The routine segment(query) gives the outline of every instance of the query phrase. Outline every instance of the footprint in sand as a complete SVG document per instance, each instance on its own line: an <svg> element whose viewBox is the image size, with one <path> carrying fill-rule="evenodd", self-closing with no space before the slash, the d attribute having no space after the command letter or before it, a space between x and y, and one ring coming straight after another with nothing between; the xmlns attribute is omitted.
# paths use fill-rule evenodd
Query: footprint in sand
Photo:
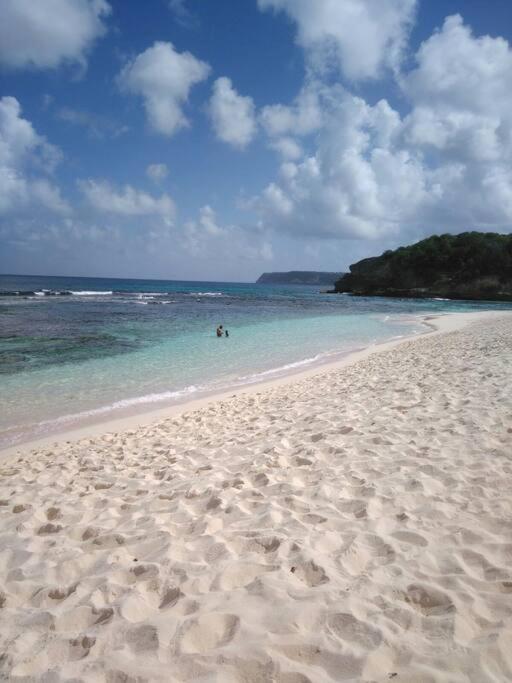
<svg viewBox="0 0 512 683"><path fill-rule="evenodd" d="M70 651L69 652L69 659L72 661L80 660L88 656L91 649L96 643L96 639L93 637L81 636L81 637L74 639L69 640Z"/></svg>
<svg viewBox="0 0 512 683"><path fill-rule="evenodd" d="M184 594L182 592L178 587L172 587L165 590L163 595L158 606L160 610L161 609L169 608L173 607Z"/></svg>
<svg viewBox="0 0 512 683"><path fill-rule="evenodd" d="M251 583L254 579L267 572L276 570L279 567L247 563L242 563L238 562L227 567L217 576L212 585L212 589L217 590L229 591L238 589L246 586Z"/></svg>
<svg viewBox="0 0 512 683"><path fill-rule="evenodd" d="M52 521L60 517L61 516L61 512L59 508L57 507L51 507L46 510L46 516L48 521Z"/></svg>
<svg viewBox="0 0 512 683"><path fill-rule="evenodd" d="M342 641L345 641L351 644L355 644L367 650L376 649L382 641L382 636L380 632L368 624L357 619L352 615L348 613L337 613L328 616L327 621L327 630Z"/></svg>
<svg viewBox="0 0 512 683"><path fill-rule="evenodd" d="M197 618L191 619L184 624L180 635L178 636L179 648L182 653L187 654L197 653L202 654L227 644L233 639L239 627L239 617L229 614L209 614Z"/></svg>
<svg viewBox="0 0 512 683"><path fill-rule="evenodd" d="M337 558L345 571L354 576L357 576L370 569L392 563L395 559L395 552L391 546L385 542L379 537L371 534L367 534L356 537L347 544L344 549Z"/></svg>
<svg viewBox="0 0 512 683"><path fill-rule="evenodd" d="M30 600L30 603L34 606L39 608L44 607L49 607L54 606L58 603L63 601L75 592L77 588L77 584L66 587L56 587L39 590L34 594Z"/></svg>
<svg viewBox="0 0 512 683"><path fill-rule="evenodd" d="M25 511L30 509L32 505L26 504L18 504L14 506L12 511L14 514L18 514Z"/></svg>
<svg viewBox="0 0 512 683"><path fill-rule="evenodd" d="M51 523L48 523L48 524L41 526L37 532L38 535L45 535L57 533L61 531L63 527L60 525L55 525Z"/></svg>
<svg viewBox="0 0 512 683"><path fill-rule="evenodd" d="M154 626L147 624L130 629L126 632L125 637L126 642L131 650L135 653L139 653L148 651L157 650L159 646L159 642L157 629Z"/></svg>
<svg viewBox="0 0 512 683"><path fill-rule="evenodd" d="M257 537L248 539L244 544L243 551L246 552L255 552L259 554L265 554L277 551L281 544L279 539L270 535L269 537Z"/></svg>
<svg viewBox="0 0 512 683"><path fill-rule="evenodd" d="M447 594L430 586L424 586L417 584L413 584L408 587L404 598L406 602L419 612L425 616L439 616L453 611L455 608Z"/></svg>
<svg viewBox="0 0 512 683"><path fill-rule="evenodd" d="M329 581L329 579L323 568L317 565L314 561L310 560L291 568L291 571L298 580L310 587L316 587Z"/></svg>

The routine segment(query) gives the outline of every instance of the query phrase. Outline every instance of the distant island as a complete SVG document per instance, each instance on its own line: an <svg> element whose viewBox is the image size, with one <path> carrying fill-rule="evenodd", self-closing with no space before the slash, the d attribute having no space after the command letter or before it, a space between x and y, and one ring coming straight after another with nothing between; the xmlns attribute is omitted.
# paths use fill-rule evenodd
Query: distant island
<svg viewBox="0 0 512 683"><path fill-rule="evenodd" d="M381 256L364 259L350 266L350 271L337 280L333 291L337 293L347 292L354 295L425 298L442 298L475 300L512 301L512 236L494 233L466 232L458 235L446 234L430 237L410 246L384 252Z"/></svg>
<svg viewBox="0 0 512 683"><path fill-rule="evenodd" d="M263 273L256 282L258 284L292 284L319 285L323 286L332 285L343 275L343 273L308 271L291 271L287 272L277 272Z"/></svg>

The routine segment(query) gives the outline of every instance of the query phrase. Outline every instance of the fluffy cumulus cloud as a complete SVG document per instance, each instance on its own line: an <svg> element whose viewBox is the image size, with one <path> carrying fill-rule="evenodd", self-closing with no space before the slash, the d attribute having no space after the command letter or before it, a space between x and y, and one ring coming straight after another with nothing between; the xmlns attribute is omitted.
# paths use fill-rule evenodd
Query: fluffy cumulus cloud
<svg viewBox="0 0 512 683"><path fill-rule="evenodd" d="M108 181L89 180L79 181L78 185L90 205L96 210L103 213L115 214L122 217L133 217L152 216L160 218L167 225L172 225L175 212L175 206L171 197L164 193L160 197L156 197L127 185L120 189L116 189Z"/></svg>
<svg viewBox="0 0 512 683"><path fill-rule="evenodd" d="M256 132L255 108L252 98L238 94L234 88L230 79L226 77L221 77L216 80L213 86L213 92L209 104L209 111L217 137L227 143L241 149L247 146L252 140Z"/></svg>
<svg viewBox="0 0 512 683"><path fill-rule="evenodd" d="M336 88L336 96L331 103L331 109L324 112L325 121L319 133L316 154L305 157L300 163L286 162L281 167L279 179L268 185L256 202L256 206L263 214L266 222L302 234L366 238L376 238L395 231L402 222L413 220L415 208L425 199L425 183L420 164L406 149L401 148L398 140L402 125L400 118L384 100L371 108L363 99L354 96L340 88Z"/></svg>
<svg viewBox="0 0 512 683"><path fill-rule="evenodd" d="M142 97L150 126L159 133L170 136L189 124L182 107L187 102L191 88L207 78L210 72L209 65L193 56L190 52L179 53L170 42L156 42L153 46L141 53L123 68L118 78L118 82L123 90Z"/></svg>
<svg viewBox="0 0 512 683"><path fill-rule="evenodd" d="M275 137L292 134L301 136L306 135L318 129L322 123L321 89L318 82L312 81L303 88L290 106L279 104L265 106L262 110L260 116L263 125L266 131L270 136Z"/></svg>
<svg viewBox="0 0 512 683"><path fill-rule="evenodd" d="M399 84L409 102L409 111L401 116L385 99L372 106L339 85L330 85L317 81L314 85L320 116L315 120L313 152L302 157L290 155L281 166L279 175L248 205L258 210L265 225L295 234L364 239L414 238L442 230L483 229L508 230L512 219L512 90L512 49L503 38L476 37L459 16L448 17L443 26L419 47L413 69L399 76ZM300 128L301 95L291 106L271 106L262 111L262 120L268 134L276 140Z"/></svg>
<svg viewBox="0 0 512 683"><path fill-rule="evenodd" d="M275 104L264 106L259 115L259 120L269 139L269 145L285 159L296 160L302 156L302 148L297 139L308 135L316 131L322 126L323 116L323 109L321 100L322 94L322 88L319 82L312 80L304 86L291 105Z"/></svg>
<svg viewBox="0 0 512 683"><path fill-rule="evenodd" d="M59 190L48 175L59 161L61 156L59 150L47 142L45 138L37 133L29 120L23 118L19 102L13 97L2 97L0 101L0 215L10 214L11 216L35 208L63 214L69 212L69 207L62 198Z"/></svg>
<svg viewBox="0 0 512 683"><path fill-rule="evenodd" d="M418 52L416 66L403 80L402 87L412 103L411 113L404 121L406 143L428 158L435 159L427 167L435 179L437 195L434 205L441 218L447 222L493 228L508 227L512 218L512 90L512 48L503 38L486 36L476 37L459 15L446 18L443 27L423 43Z"/></svg>
<svg viewBox="0 0 512 683"><path fill-rule="evenodd" d="M476 39L459 15L446 18L445 25L422 45L417 56L417 68L406 76L403 83L404 90L414 104L414 110L409 121L409 135L412 143L422 144L448 152L459 158L468 156L481 160L498 160L504 152L510 155L510 135L512 119L512 92L510 86L512 82L512 52L507 42L501 38L482 37Z"/></svg>
<svg viewBox="0 0 512 683"><path fill-rule="evenodd" d="M104 21L111 11L110 5L104 0L0 0L0 63L12 68L32 67L44 69L57 67L63 63L78 63L83 67L86 62L86 56L94 41L105 33L106 29Z"/></svg>
<svg viewBox="0 0 512 683"><path fill-rule="evenodd" d="M335 67L351 80L375 78L387 67L395 69L399 66L403 51L415 14L416 0L258 0L259 7L263 10L285 11L297 26L297 43L307 50L311 65L321 68Z"/></svg>

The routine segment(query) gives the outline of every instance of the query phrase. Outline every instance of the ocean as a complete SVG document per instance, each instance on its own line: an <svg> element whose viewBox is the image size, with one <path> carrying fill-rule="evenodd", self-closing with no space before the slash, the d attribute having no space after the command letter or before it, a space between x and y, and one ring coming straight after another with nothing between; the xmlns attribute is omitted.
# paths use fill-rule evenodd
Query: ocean
<svg viewBox="0 0 512 683"><path fill-rule="evenodd" d="M460 311L511 308L505 304L354 297L321 293L317 287L149 280L23 276L0 275L0 448L86 424L152 409L291 373L319 364L335 360L352 351L400 337L420 334L427 329L422 319L427 315ZM220 323L229 331L229 338L216 339L215 330Z"/></svg>

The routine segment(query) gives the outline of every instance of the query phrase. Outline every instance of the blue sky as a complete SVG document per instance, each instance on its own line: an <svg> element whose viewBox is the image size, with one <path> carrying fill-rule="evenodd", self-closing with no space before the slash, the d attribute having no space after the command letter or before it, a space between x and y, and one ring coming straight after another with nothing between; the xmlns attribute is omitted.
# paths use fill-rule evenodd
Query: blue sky
<svg viewBox="0 0 512 683"><path fill-rule="evenodd" d="M264 270L311 269L342 270L355 260L433 233L479 229L509 232L512 220L512 51L509 44L512 6L503 0L237 0L38 0L0 0L0 272L252 281Z"/></svg>

